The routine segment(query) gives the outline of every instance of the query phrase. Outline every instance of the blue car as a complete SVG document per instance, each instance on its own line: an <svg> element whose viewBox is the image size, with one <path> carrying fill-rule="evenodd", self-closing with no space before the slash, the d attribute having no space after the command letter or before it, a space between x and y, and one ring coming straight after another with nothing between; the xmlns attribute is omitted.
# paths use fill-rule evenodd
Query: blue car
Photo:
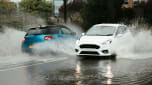
<svg viewBox="0 0 152 85"><path fill-rule="evenodd" d="M62 39L72 37L74 37L76 33L72 31L72 30L65 26L61 25L51 25L47 26L41 27L30 28L27 32L22 41L22 47L21 47L23 52L32 52L33 46L35 44L44 42L48 42L48 41L50 42L57 39Z"/></svg>

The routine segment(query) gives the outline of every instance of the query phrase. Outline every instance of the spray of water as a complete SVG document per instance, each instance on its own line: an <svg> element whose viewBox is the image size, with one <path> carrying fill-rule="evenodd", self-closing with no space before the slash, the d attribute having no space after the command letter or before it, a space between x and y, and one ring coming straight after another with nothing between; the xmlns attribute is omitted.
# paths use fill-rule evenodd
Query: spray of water
<svg viewBox="0 0 152 85"><path fill-rule="evenodd" d="M73 50L76 38L75 40L75 38L71 38L59 40L54 41L47 43L48 42L35 45L35 51L34 49L35 54L38 54L39 55L34 55L30 55L22 52L21 49L21 41L24 36L26 32L20 31L12 28L6 27L4 27L4 33L0 33L0 58L1 62L0 60L0 65L11 64L16 64L36 60L45 59L43 58L49 59L53 57L60 56L60 55L63 56L65 54L72 55L74 54L74 50ZM74 26L76 27L69 27L77 33L75 34L78 34L82 31L77 31L78 27ZM42 58L40 54L42 53L46 53L50 55L43 55ZM41 47L41 48L38 47L42 46ZM57 54L59 55L56 55Z"/></svg>
<svg viewBox="0 0 152 85"><path fill-rule="evenodd" d="M43 54L48 55L52 55L57 57L61 55L74 55L75 54L74 51L74 47L76 39L72 38L68 38L70 39L60 39L54 40L50 42L46 42L37 44L34 46L34 51L33 49L34 53L35 54L42 55L40 54L45 55Z"/></svg>
<svg viewBox="0 0 152 85"><path fill-rule="evenodd" d="M34 51L35 54L47 54L55 56L57 56L65 54L71 55L75 55L74 49L76 40L78 39L83 31L82 31L81 27L79 27L73 24L62 24L68 27L74 32L77 34L74 36L69 37L67 38L59 39L49 42L40 43L35 45L34 48L35 48Z"/></svg>
<svg viewBox="0 0 152 85"><path fill-rule="evenodd" d="M80 27L76 25L71 23L66 23L68 24L62 24L68 27L73 31L75 32L78 37L83 31L84 33L84 30Z"/></svg>
<svg viewBox="0 0 152 85"><path fill-rule="evenodd" d="M4 27L5 29L4 33L0 33L0 58L1 62L0 60L0 65L5 64L9 64L9 63L13 64L25 61L28 61L29 59L28 57L24 57L28 55L22 53L20 49L21 45L21 41L23 36L24 36L25 32L14 30L16 29L10 29L6 27Z"/></svg>
<svg viewBox="0 0 152 85"><path fill-rule="evenodd" d="M136 59L140 59L151 58L152 56L152 51L151 53L152 47L152 43L151 45L152 38L151 31L147 30L142 30L138 31L132 28L135 28L135 25L134 25L130 27L129 26L130 30L131 28L132 34L133 35L127 34L121 38L116 42L113 44L113 48L116 52L118 56L116 57L121 58ZM144 27L143 29L145 29Z"/></svg>
<svg viewBox="0 0 152 85"><path fill-rule="evenodd" d="M41 55L36 55L32 56L21 52L21 41L25 34L25 32L21 31L6 27L4 27L4 33L0 33L0 65L7 64L15 64L33 60L36 59L42 59ZM152 48L152 44L151 43L152 39L151 32L149 31L139 31L141 32L136 32L136 34L132 37L133 36L126 35L120 39L119 40L119 41L113 44L113 47L116 52L118 56L116 57L120 58L137 59L151 58L152 56L152 51L151 53ZM75 54L74 50L76 38L67 38L69 39L64 39L52 41L53 42L48 42L37 44L34 46L35 48L34 50L35 54L44 53L49 54L49 59L50 57L63 56L63 54L74 56ZM81 36L79 35L83 32L80 27L74 26L76 25L67 24L67 26L76 32L77 36ZM130 29L134 28L134 26L131 26ZM47 56L48 58L48 55L46 55ZM44 59L44 56L43 57Z"/></svg>
<svg viewBox="0 0 152 85"><path fill-rule="evenodd" d="M45 23L46 25L45 20L38 16L34 16L28 13L22 12L21 11L19 21L25 26L24 29L29 29L27 28L35 27L41 25L45 25ZM17 17L17 19L18 19L18 18Z"/></svg>

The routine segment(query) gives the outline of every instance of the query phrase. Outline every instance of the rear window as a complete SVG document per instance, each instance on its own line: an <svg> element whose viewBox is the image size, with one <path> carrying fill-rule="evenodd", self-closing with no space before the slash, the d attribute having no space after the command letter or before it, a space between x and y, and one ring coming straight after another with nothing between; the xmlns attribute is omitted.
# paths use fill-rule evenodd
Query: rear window
<svg viewBox="0 0 152 85"><path fill-rule="evenodd" d="M36 28L31 28L27 33L27 35L36 35L49 34L58 34L59 32L59 28L55 27L42 27L38 29Z"/></svg>

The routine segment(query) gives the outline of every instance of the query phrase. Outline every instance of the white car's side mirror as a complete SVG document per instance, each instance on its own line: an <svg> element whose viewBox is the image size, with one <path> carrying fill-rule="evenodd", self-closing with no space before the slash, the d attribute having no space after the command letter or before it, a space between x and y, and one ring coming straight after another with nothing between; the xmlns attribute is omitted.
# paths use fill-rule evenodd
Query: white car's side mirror
<svg viewBox="0 0 152 85"><path fill-rule="evenodd" d="M82 33L82 36L86 35L84 34L86 33Z"/></svg>
<svg viewBox="0 0 152 85"><path fill-rule="evenodd" d="M116 35L116 37L122 37L123 35L124 34L120 34Z"/></svg>

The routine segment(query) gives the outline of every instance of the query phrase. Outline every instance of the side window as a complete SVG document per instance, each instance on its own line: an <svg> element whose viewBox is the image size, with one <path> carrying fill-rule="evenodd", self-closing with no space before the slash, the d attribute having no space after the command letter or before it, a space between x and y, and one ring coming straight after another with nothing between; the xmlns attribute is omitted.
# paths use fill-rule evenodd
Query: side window
<svg viewBox="0 0 152 85"><path fill-rule="evenodd" d="M72 34L71 30L70 30L66 28L60 28L62 29L62 33L65 34Z"/></svg>
<svg viewBox="0 0 152 85"><path fill-rule="evenodd" d="M44 31L44 34L58 34L59 33L59 29L57 28L50 28L52 29L48 29Z"/></svg>
<svg viewBox="0 0 152 85"><path fill-rule="evenodd" d="M120 34L124 34L126 32L127 28L125 26L122 26L118 27L118 29L116 35Z"/></svg>

